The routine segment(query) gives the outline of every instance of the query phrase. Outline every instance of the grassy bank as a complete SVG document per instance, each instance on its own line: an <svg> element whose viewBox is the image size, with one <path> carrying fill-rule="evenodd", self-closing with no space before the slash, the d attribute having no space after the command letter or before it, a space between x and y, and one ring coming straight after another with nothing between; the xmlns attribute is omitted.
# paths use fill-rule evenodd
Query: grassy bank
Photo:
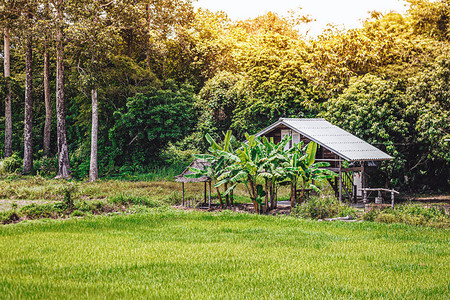
<svg viewBox="0 0 450 300"><path fill-rule="evenodd" d="M83 219L35 221L0 227L0 249L2 256L0 267L0 299L36 298L49 298L74 299L85 298L194 298L198 299L229 298L370 298L418 299L423 298L446 299L450 297L449 285L450 257L448 230L372 223L329 223L243 214L224 213L214 214L180 211L165 208L147 213L126 216L94 217Z"/></svg>

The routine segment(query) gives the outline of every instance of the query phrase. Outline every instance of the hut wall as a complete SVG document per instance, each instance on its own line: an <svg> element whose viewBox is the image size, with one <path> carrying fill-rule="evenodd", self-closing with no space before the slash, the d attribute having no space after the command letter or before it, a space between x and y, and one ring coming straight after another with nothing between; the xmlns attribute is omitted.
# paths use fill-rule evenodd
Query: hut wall
<svg viewBox="0 0 450 300"><path fill-rule="evenodd" d="M316 155L316 159L326 160L330 160L331 167L337 167L338 163L334 161L339 159L338 155L335 154L329 150L324 148L319 145L318 148ZM285 126L281 125L276 128L264 135L264 136L268 138L268 139L273 138L273 139L275 143L279 143L281 140L281 130L285 130L286 129L291 130L291 129ZM302 135L300 135L300 140L305 144L303 145L307 145L311 140L306 137Z"/></svg>

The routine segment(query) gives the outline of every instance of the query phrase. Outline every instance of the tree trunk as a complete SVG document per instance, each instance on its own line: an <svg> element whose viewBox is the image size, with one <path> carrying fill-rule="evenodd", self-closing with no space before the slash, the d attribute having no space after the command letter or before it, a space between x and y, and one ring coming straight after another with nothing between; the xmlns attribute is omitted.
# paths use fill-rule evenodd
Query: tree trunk
<svg viewBox="0 0 450 300"><path fill-rule="evenodd" d="M229 195L227 195L229 194L225 195L225 200L227 207L230 206ZM228 185L226 184L224 184L224 188L225 192L227 191L228 187Z"/></svg>
<svg viewBox="0 0 450 300"><path fill-rule="evenodd" d="M4 27L4 75L6 79L6 89L7 87L5 102L5 157L10 157L12 154L12 117L11 98L11 94L10 71L10 39L9 28Z"/></svg>
<svg viewBox="0 0 450 300"><path fill-rule="evenodd" d="M98 131L98 110L97 93L97 89L93 89L91 92L92 104L92 117L91 140L91 155L90 162L89 181L93 182L98 179L98 170L97 157L98 137L97 139Z"/></svg>
<svg viewBox="0 0 450 300"><path fill-rule="evenodd" d="M24 174L28 174L32 173L33 169L33 152L32 129L33 101L32 96L32 43L31 36L29 35L26 42L26 59L25 63L26 75L25 94L24 127L24 148L23 171Z"/></svg>
<svg viewBox="0 0 450 300"><path fill-rule="evenodd" d="M70 178L70 166L66 133L65 107L64 90L64 64L63 60L64 58L63 37L62 24L63 20L62 15L62 0L59 0L57 7L58 22L56 38L57 46L57 67L56 90L56 104L57 126L58 163L58 173L57 178Z"/></svg>
<svg viewBox="0 0 450 300"><path fill-rule="evenodd" d="M250 189L250 196L252 200L255 212L258 213L259 213L259 206L257 200L256 202L257 196L256 187L251 179L250 181L249 179Z"/></svg>
<svg viewBox="0 0 450 300"><path fill-rule="evenodd" d="M305 189L303 185L301 191L299 202L300 205L303 201L304 195L304 193Z"/></svg>
<svg viewBox="0 0 450 300"><path fill-rule="evenodd" d="M291 193L290 200L292 209L294 207L296 203L295 204L296 200L296 190L294 182L291 182Z"/></svg>
<svg viewBox="0 0 450 300"><path fill-rule="evenodd" d="M275 188L274 184L275 185L273 181L271 181L269 191L270 189L270 203L271 209L275 209Z"/></svg>
<svg viewBox="0 0 450 300"><path fill-rule="evenodd" d="M218 194L219 201L222 209L224 208L223 202L220 191L219 187L217 187L216 190Z"/></svg>
<svg viewBox="0 0 450 300"><path fill-rule="evenodd" d="M269 182L266 177L265 182L265 201L264 212L267 213L269 208Z"/></svg>
<svg viewBox="0 0 450 300"><path fill-rule="evenodd" d="M43 80L44 88L45 113L45 123L44 127L43 146L43 152L44 156L49 156L50 152L51 130L52 112L52 108L50 96L49 79L49 55L47 47L47 43L45 43L44 48L44 76Z"/></svg>

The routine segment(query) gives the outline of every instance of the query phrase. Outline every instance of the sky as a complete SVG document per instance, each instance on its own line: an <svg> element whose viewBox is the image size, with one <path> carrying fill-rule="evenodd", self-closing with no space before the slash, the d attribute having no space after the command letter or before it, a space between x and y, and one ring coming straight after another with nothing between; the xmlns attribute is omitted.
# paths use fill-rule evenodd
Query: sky
<svg viewBox="0 0 450 300"><path fill-rule="evenodd" d="M317 21L308 26L309 32L308 36L318 36L328 23L343 26L347 29L361 27L362 25L361 21L365 19L369 16L368 12L374 10L382 12L386 12L393 11L403 13L407 11L406 1L398 0L198 0L193 4L197 8L201 7L214 11L224 11L233 20L243 20L256 17L264 14L270 11L275 12L281 15L286 15L289 10L301 7L301 14L309 15Z"/></svg>

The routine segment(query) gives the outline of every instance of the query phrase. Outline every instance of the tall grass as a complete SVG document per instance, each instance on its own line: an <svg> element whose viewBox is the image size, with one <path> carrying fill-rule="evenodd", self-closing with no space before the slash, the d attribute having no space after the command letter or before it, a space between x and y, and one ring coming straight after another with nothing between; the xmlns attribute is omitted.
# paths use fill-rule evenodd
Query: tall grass
<svg viewBox="0 0 450 300"><path fill-rule="evenodd" d="M0 228L0 299L89 299L121 298L170 299L394 299L448 299L450 295L449 285L450 259L448 230L373 223L330 223L243 214L221 213L211 214L179 211L163 208L144 214L126 216L96 217L63 221L36 221Z"/></svg>
<svg viewBox="0 0 450 300"><path fill-rule="evenodd" d="M173 164L175 165L166 166L154 167L150 169L144 173L124 173L105 177L108 179L122 180L131 181L173 181L174 177L180 174L185 170L186 166L185 164Z"/></svg>

